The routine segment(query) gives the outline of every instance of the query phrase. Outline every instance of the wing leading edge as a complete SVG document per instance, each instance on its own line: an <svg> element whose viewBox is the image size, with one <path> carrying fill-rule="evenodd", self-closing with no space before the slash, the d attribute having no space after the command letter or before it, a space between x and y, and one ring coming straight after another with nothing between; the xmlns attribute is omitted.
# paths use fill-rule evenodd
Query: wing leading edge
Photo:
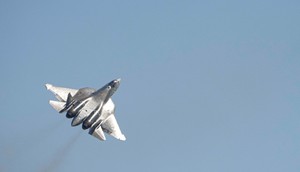
<svg viewBox="0 0 300 172"><path fill-rule="evenodd" d="M115 114L111 114L108 118L102 125L102 127L103 131L116 138L117 139L124 141L126 140L126 138L122 133L120 129L116 119L114 115Z"/></svg>
<svg viewBox="0 0 300 172"><path fill-rule="evenodd" d="M73 97L77 92L79 90L75 89L61 87L57 87L50 84L45 84L46 88L52 92L56 97L59 101L66 102L69 92Z"/></svg>

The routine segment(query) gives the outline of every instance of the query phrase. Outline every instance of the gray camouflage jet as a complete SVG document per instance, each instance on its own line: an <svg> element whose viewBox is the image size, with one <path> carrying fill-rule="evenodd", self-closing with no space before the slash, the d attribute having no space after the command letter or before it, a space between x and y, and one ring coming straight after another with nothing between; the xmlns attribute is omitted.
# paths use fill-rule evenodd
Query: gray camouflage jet
<svg viewBox="0 0 300 172"><path fill-rule="evenodd" d="M82 129L89 129L89 133L102 141L106 139L104 132L120 140L125 141L126 139L121 131L114 115L115 110L115 106L111 98L111 97L118 88L120 84L120 79L117 79L110 82L98 90L91 88L82 88L78 90L75 89L59 87L48 84L45 85L47 89L54 93L58 101L50 100L49 103L54 109L60 113L66 112L66 118L73 118L71 125L76 126L82 124Z"/></svg>

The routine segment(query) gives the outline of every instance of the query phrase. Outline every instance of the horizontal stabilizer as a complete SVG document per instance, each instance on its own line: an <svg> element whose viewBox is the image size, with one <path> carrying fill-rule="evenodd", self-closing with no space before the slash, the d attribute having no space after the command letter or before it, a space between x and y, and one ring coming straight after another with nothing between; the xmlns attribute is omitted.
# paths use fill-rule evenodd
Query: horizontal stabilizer
<svg viewBox="0 0 300 172"><path fill-rule="evenodd" d="M101 126L98 126L94 131L92 134L92 135L100 140L104 141L105 139L106 141L106 138L103 131Z"/></svg>
<svg viewBox="0 0 300 172"><path fill-rule="evenodd" d="M50 100L49 103L55 110L59 112L60 111L65 107L65 102L62 102Z"/></svg>

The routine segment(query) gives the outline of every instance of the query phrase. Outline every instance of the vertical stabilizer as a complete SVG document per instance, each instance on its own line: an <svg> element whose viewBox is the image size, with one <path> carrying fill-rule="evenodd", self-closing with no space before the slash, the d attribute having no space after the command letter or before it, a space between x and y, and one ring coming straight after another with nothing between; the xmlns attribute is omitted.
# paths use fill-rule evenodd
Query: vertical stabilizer
<svg viewBox="0 0 300 172"><path fill-rule="evenodd" d="M68 92L67 102L66 100L65 107L61 110L58 112L61 113L69 109L71 106L73 102L73 98L71 94L69 93Z"/></svg>

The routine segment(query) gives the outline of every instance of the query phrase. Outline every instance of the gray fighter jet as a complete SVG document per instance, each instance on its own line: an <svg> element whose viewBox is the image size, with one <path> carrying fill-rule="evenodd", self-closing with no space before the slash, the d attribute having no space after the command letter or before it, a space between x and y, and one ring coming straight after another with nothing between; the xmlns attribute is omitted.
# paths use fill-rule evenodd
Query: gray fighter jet
<svg viewBox="0 0 300 172"><path fill-rule="evenodd" d="M101 140L106 140L104 132L120 140L125 141L126 139L122 133L115 118L114 114L115 110L115 106L111 98L111 97L118 88L120 84L120 79L117 79L110 82L98 90L91 88L82 88L78 90L69 88L57 87L50 84L45 85L47 89L54 93L58 101L50 100L49 103L54 109L60 113L66 112L66 118L73 118L71 125L76 126L82 124L82 129L89 129L89 134L90 134Z"/></svg>

